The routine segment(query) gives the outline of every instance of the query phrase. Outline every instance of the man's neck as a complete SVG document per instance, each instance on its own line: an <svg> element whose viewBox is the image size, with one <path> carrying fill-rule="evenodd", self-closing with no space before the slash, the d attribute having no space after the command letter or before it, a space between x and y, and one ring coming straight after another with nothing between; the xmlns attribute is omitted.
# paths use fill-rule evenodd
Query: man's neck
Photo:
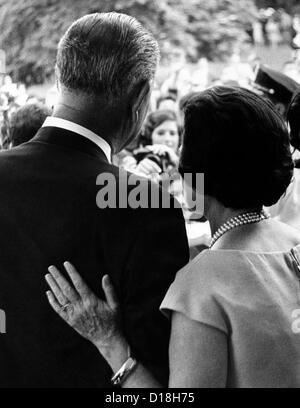
<svg viewBox="0 0 300 408"><path fill-rule="evenodd" d="M101 121L99 117L97 118L97 122L91 113L85 110L81 110L74 107L69 106L63 103L59 103L54 109L52 116L72 122L85 128L91 131L106 141L111 147L113 152L113 145L114 135L112 131L109 131L107 124L107 119ZM102 122L102 127L98 124Z"/></svg>

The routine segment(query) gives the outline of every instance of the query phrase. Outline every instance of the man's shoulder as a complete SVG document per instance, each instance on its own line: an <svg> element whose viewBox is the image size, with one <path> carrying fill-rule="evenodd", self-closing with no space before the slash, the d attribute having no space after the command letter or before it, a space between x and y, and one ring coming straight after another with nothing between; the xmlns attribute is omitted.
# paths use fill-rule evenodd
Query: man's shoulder
<svg viewBox="0 0 300 408"><path fill-rule="evenodd" d="M14 166L15 160L22 160L22 156L24 158L28 157L28 148L25 144L13 148L8 150L1 150L0 153L0 167L4 168L4 167L9 165L11 162Z"/></svg>
<svg viewBox="0 0 300 408"><path fill-rule="evenodd" d="M13 148L5 150L1 150L0 153L0 159L2 158L11 157L20 154L26 150L27 144L28 143L26 143L19 146L17 146Z"/></svg>

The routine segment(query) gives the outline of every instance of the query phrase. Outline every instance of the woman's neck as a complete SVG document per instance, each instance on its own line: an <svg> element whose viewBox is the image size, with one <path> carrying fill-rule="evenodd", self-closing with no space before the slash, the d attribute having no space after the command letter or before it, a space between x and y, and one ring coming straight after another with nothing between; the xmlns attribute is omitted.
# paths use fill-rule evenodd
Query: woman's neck
<svg viewBox="0 0 300 408"><path fill-rule="evenodd" d="M207 212L206 217L208 219L210 226L212 235L214 235L219 228L228 221L233 218L239 215L255 211L260 212L262 208L253 208L237 209L227 208L217 201L218 200L212 199Z"/></svg>

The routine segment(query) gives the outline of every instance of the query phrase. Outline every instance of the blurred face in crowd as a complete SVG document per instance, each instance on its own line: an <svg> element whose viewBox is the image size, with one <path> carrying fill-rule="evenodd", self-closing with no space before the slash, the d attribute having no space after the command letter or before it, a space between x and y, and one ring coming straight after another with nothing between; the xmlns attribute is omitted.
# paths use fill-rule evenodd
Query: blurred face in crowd
<svg viewBox="0 0 300 408"><path fill-rule="evenodd" d="M168 110L175 111L177 110L177 106L176 102L171 99L165 99L161 101L159 105L158 110Z"/></svg>
<svg viewBox="0 0 300 408"><path fill-rule="evenodd" d="M152 134L152 144L161 144L169 147L175 151L173 152L177 152L179 145L179 135L177 123L174 121L169 120L164 122L159 126L155 128Z"/></svg>

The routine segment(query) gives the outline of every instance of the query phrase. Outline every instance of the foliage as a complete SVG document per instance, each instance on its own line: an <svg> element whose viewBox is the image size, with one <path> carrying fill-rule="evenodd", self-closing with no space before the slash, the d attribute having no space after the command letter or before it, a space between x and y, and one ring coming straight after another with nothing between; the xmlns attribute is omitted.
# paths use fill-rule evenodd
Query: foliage
<svg viewBox="0 0 300 408"><path fill-rule="evenodd" d="M183 4L182 9L182 13L186 15L188 20L187 32L193 35L196 40L197 46L197 56L204 56L212 60L217 59L221 59L222 57L230 54L236 46L247 40L247 29L251 28L253 22L257 15L257 10L252 0L225 0L221 1L215 0L205 1L191 0L187 2L177 2Z"/></svg>
<svg viewBox="0 0 300 408"><path fill-rule="evenodd" d="M299 7L299 0L256 0L256 4L258 8L266 8L270 7L275 9L282 8L289 12L291 12L295 11L295 9Z"/></svg>
<svg viewBox="0 0 300 408"><path fill-rule="evenodd" d="M191 57L205 56L211 59L220 58L229 53L238 39L243 39L245 35L245 29L251 22L255 13L254 0L118 0L0 0L0 22L1 26L0 41L1 47L7 52L7 60L8 72L12 73L15 79L23 81L29 84L43 82L53 74L53 70L57 45L60 38L71 22L85 14L100 11L118 11L133 15L151 30L162 46L166 43L176 44L183 47Z"/></svg>

